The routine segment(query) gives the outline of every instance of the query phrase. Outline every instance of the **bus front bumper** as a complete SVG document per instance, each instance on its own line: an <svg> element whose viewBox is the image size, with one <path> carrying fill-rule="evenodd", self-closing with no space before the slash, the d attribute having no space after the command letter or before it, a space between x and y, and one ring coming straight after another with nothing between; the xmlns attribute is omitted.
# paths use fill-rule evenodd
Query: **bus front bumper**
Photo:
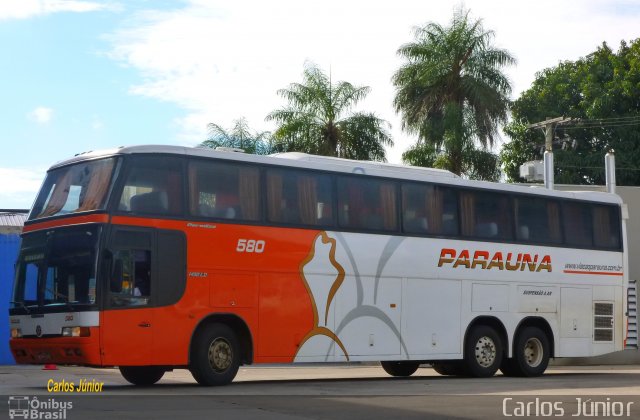
<svg viewBox="0 0 640 420"><path fill-rule="evenodd" d="M91 328L91 335L87 337L65 337L59 336L55 337L33 338L13 338L9 341L11 350L17 364L49 364L74 365L101 366L101 360L99 340L99 328Z"/></svg>

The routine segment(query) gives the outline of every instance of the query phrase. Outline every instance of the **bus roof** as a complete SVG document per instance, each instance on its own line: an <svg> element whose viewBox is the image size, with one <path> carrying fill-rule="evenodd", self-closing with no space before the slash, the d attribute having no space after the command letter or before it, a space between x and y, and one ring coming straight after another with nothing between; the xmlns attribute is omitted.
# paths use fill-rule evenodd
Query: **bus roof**
<svg viewBox="0 0 640 420"><path fill-rule="evenodd" d="M587 191L570 191L550 190L542 187L480 181L464 179L446 170L377 162L352 160L333 157L319 156L296 152L280 153L266 156L249 154L225 150L217 150L208 148L159 145L142 145L121 147L113 149L80 153L71 158L54 164L50 169L90 160L111 156L138 154L163 154L180 155L227 160L306 169L312 169L342 173L352 173L399 179L440 183L472 188L492 189L498 191L570 198L621 204L622 200L619 196L605 192Z"/></svg>

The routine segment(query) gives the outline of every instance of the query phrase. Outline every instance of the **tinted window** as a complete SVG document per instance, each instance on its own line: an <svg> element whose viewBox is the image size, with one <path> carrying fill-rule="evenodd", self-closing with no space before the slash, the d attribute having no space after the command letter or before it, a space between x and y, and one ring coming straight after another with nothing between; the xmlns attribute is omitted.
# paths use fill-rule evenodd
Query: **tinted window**
<svg viewBox="0 0 640 420"><path fill-rule="evenodd" d="M186 288L186 239L184 233L176 231L171 231L159 230L157 233L158 270L157 293L157 305L161 306L174 304L180 300L184 293Z"/></svg>
<svg viewBox="0 0 640 420"><path fill-rule="evenodd" d="M164 306L176 303L182 296L186 288L186 238L183 232L166 230L119 228L113 234L110 248L113 254L108 287L110 307L149 306Z"/></svg>
<svg viewBox="0 0 640 420"><path fill-rule="evenodd" d="M43 234L36 233L25 237L23 250L16 266L17 270L16 281L14 287L14 308L35 305L42 305L49 306L48 310L54 310L58 308L72 311L72 307L77 304L94 304L96 300L96 263L97 243L100 237L100 231L96 226L85 226L49 231ZM39 242L43 247L33 248L28 245Z"/></svg>
<svg viewBox="0 0 640 420"><path fill-rule="evenodd" d="M393 231L397 230L396 189L396 183L372 179L351 177L339 177L338 182L338 204L339 226L347 228Z"/></svg>
<svg viewBox="0 0 640 420"><path fill-rule="evenodd" d="M111 158L81 163L53 170L48 173L29 218L32 219L100 209L104 207L105 201L111 182L113 170L116 162L115 158Z"/></svg>
<svg viewBox="0 0 640 420"><path fill-rule="evenodd" d="M189 166L190 213L195 216L256 221L260 219L260 174L257 168L234 164L214 162L202 162L192 161Z"/></svg>
<svg viewBox="0 0 640 420"><path fill-rule="evenodd" d="M564 202L562 205L562 215L564 230L565 244L583 247L589 247L593 246L593 229L591 210L591 205L586 203L572 202Z"/></svg>
<svg viewBox="0 0 640 420"><path fill-rule="evenodd" d="M175 158L155 156L157 157L135 157L129 161L129 167L118 207L118 211L142 214L177 215L183 212L182 173L182 165L180 160Z"/></svg>
<svg viewBox="0 0 640 420"><path fill-rule="evenodd" d="M315 226L322 226L333 225L333 199L330 175L313 174L296 171L276 170L267 170L267 217L270 222L300 224Z"/></svg>
<svg viewBox="0 0 640 420"><path fill-rule="evenodd" d="M492 239L507 240L512 239L511 210L509 196L498 193L479 191L460 191L460 198L461 231L463 236Z"/></svg>
<svg viewBox="0 0 640 420"><path fill-rule="evenodd" d="M142 306L149 305L154 287L152 283L152 276L154 272L152 263L153 233L149 230L145 231L123 230L117 229L112 240L113 258L109 286L110 297L109 302L112 307L133 306Z"/></svg>
<svg viewBox="0 0 640 420"><path fill-rule="evenodd" d="M38 289L38 283L39 267L40 261L33 261L31 262L25 262L17 266L18 271L17 280L14 289L14 293L13 302L19 302L25 306L38 305L38 299L37 293ZM27 254L22 257L24 261L35 257L34 255ZM41 258L45 256L43 253L41 256L37 256L37 258ZM22 305L14 305L19 307Z"/></svg>
<svg viewBox="0 0 640 420"><path fill-rule="evenodd" d="M593 221L594 243L596 247L615 249L619 249L621 244L620 231L620 212L618 208L614 206L594 205L593 208Z"/></svg>
<svg viewBox="0 0 640 420"><path fill-rule="evenodd" d="M417 184L406 184L402 186L403 226L403 230L409 233L443 235L456 235L458 231L458 221L456 194L453 190L449 188L431 185Z"/></svg>
<svg viewBox="0 0 640 420"><path fill-rule="evenodd" d="M560 223L560 212L558 202L539 197L517 197L514 199L516 223L516 237L519 241L537 243L557 244L562 242Z"/></svg>
<svg viewBox="0 0 640 420"><path fill-rule="evenodd" d="M126 306L142 306L150 304L152 288L151 276L152 272L151 257L151 251L143 249L129 249L125 250L119 250L114 253L114 264L110 280L110 305L115 307Z"/></svg>

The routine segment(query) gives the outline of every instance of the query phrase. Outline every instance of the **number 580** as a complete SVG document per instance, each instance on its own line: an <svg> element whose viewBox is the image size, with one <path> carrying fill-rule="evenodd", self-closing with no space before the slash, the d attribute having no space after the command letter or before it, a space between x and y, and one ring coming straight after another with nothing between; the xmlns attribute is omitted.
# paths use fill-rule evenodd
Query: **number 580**
<svg viewBox="0 0 640 420"><path fill-rule="evenodd" d="M265 246L266 245L264 240L244 239L239 239L237 245L236 250L237 252L254 253L260 253L264 252Z"/></svg>

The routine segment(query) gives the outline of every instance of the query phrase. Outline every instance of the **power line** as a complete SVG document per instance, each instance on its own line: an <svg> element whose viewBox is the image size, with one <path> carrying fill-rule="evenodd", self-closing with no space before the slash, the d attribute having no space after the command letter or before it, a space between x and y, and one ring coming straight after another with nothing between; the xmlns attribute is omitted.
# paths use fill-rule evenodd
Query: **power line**
<svg viewBox="0 0 640 420"><path fill-rule="evenodd" d="M545 130L550 126L556 129L561 127L563 130L595 128L618 127L640 125L640 116L627 116L625 117L616 117L593 119L569 118L560 117L529 125L527 128L544 128Z"/></svg>
<svg viewBox="0 0 640 420"><path fill-rule="evenodd" d="M610 121L601 121L603 122L591 121L577 122L575 125L563 127L563 129L572 129L589 128L593 128L619 126L640 125L640 118L635 118L631 119L620 120Z"/></svg>
<svg viewBox="0 0 640 420"><path fill-rule="evenodd" d="M613 121L617 120L636 119L640 119L640 116L626 116L624 117L613 117L601 118L585 119L577 118L572 120L577 121L588 121L586 122L593 121Z"/></svg>
<svg viewBox="0 0 640 420"><path fill-rule="evenodd" d="M557 168L588 169L600 170L604 170L604 166L585 166L579 165L581 166L571 165L556 165ZM616 167L616 171L640 171L640 168L624 168Z"/></svg>

